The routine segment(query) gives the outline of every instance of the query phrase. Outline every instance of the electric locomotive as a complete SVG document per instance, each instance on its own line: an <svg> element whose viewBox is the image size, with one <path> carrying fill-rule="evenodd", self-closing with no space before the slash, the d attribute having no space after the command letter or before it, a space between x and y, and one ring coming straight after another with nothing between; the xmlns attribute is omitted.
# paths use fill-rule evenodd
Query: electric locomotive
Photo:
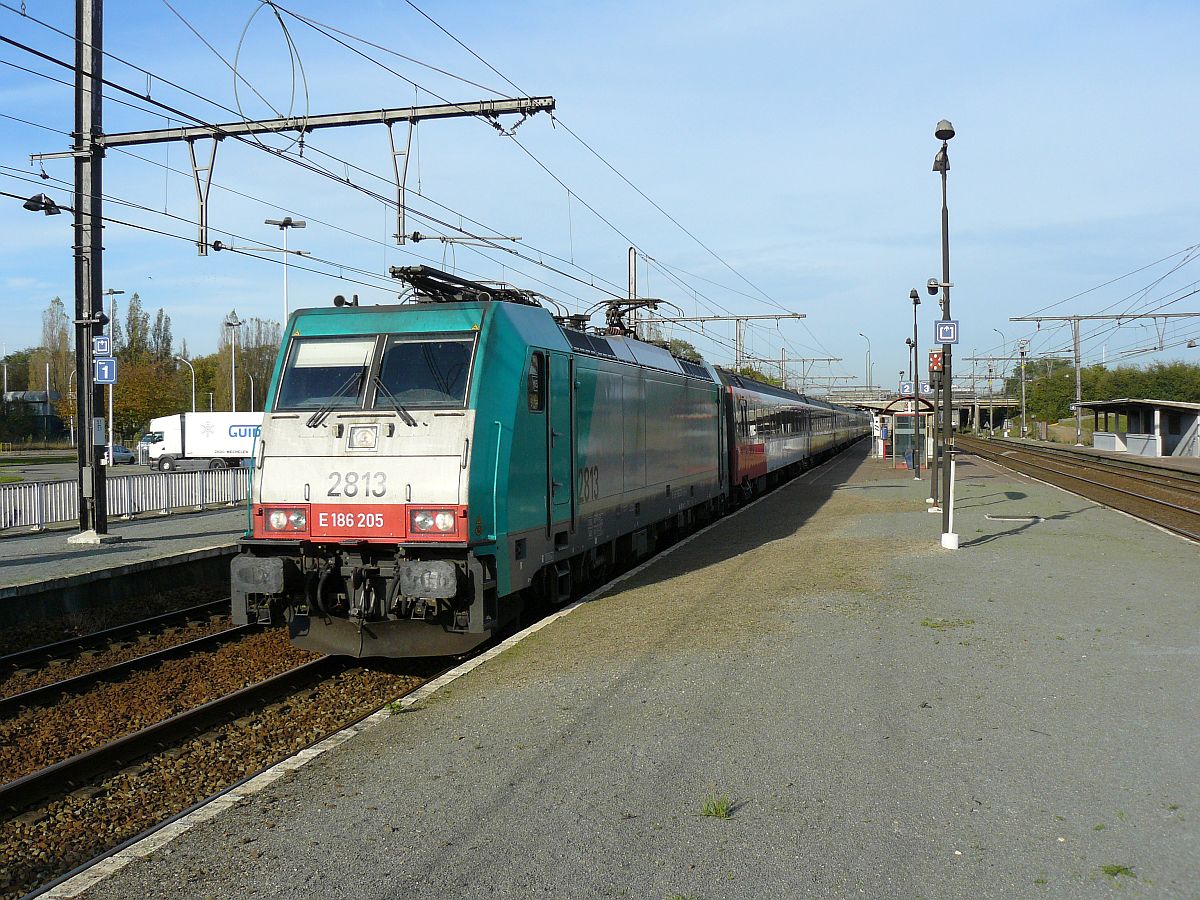
<svg viewBox="0 0 1200 900"><path fill-rule="evenodd" d="M465 652L517 616L526 593L565 600L579 581L605 574L622 559L650 553L661 522L684 527L697 513L714 513L724 504L728 478L718 378L711 367L677 360L667 350L619 335L605 337L563 327L526 292L474 283L421 266L396 271L414 287L416 302L390 306L313 309L294 313L276 364L253 465L249 528L230 569L236 621L287 620L294 644L317 651L358 656L450 655Z"/></svg>
<svg viewBox="0 0 1200 900"><path fill-rule="evenodd" d="M236 622L286 620L294 644L307 649L350 656L434 656L463 654L515 619L526 602L563 602L582 584L597 582L622 565L652 553L658 541L721 514L743 485L753 488L850 440L850 432L779 429L784 441L768 441L773 413L751 416L749 402L770 388L631 338L613 306L607 334L585 332L586 317L554 317L531 292L474 282L422 266L392 270L413 287L412 303L361 308L348 305L295 312L276 363L253 465L248 528L230 568ZM786 391L773 398L797 424L814 403ZM752 444L776 461L753 475L743 464Z"/></svg>

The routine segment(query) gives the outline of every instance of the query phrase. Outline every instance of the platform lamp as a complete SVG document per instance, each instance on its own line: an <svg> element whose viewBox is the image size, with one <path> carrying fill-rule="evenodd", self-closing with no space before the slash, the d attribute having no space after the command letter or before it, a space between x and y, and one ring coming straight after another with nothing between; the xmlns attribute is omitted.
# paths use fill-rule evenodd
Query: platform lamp
<svg viewBox="0 0 1200 900"><path fill-rule="evenodd" d="M287 216L280 220L269 219L264 220L264 224L277 226L283 233L283 298L284 312L282 325L286 328L289 315L288 274L288 231L293 228L306 229L306 221ZM300 252L298 255L307 255Z"/></svg>
<svg viewBox="0 0 1200 900"><path fill-rule="evenodd" d="M943 343L942 372L942 448L947 457L941 468L942 528L941 545L947 549L958 549L958 537L952 530L950 456L953 452L953 400L952 345ZM935 156L932 171L940 174L942 199L941 214L942 272L941 282L931 280L929 288L933 294L939 287L942 292L942 318L948 321L951 317L951 296L947 186L947 176L950 169L948 154L948 141L955 136L955 130L949 120L940 120L935 127L934 137L942 143Z"/></svg>
<svg viewBox="0 0 1200 900"><path fill-rule="evenodd" d="M245 323L238 318L235 310L224 321L224 325L229 329L231 341L230 349L231 353L231 412L236 412L236 343L237 329Z"/></svg>

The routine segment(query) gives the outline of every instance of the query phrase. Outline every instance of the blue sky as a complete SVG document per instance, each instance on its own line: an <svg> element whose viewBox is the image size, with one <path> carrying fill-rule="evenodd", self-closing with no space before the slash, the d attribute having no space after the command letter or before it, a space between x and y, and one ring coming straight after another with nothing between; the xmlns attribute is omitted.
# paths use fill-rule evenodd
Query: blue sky
<svg viewBox="0 0 1200 900"><path fill-rule="evenodd" d="M940 272L939 183L931 168L937 119L952 119L950 214L954 316L962 321L962 355L1006 355L1017 337L1030 337L1032 352L1058 352L1070 343L1064 328L1008 322L1054 304L1045 314L1200 310L1200 297L1182 298L1200 276L1186 249L1198 243L1197 126L1191 111L1200 65L1191 42L1200 25L1200 8L1191 3L559 3L495 4L425 0L417 4L529 95L554 95L560 120L711 250L698 245L546 115L534 116L515 132L521 147L475 119L422 124L408 184L423 193L409 205L469 231L522 236L519 248L584 282L508 255L432 243L394 247L394 214L377 200L248 146L225 140L216 155L209 239L280 246L279 232L262 221L291 214L309 221L289 242L328 262L294 261L290 282L291 305L326 305L335 293L359 293L365 303L395 299L386 267L426 262L542 290L574 308L587 308L625 285L628 238L654 260L639 267L643 293L673 301L689 315L804 312L807 320L750 327L747 350L760 357L835 356L843 362L813 366L813 375L862 375L868 335L877 383L892 385L905 361L913 314L907 292ZM193 354L213 351L223 311L277 319L283 306L279 253L262 260L194 251L195 200L188 169L183 144L108 154L105 193L148 209L107 203L106 215L178 235L173 239L111 223L105 232L105 287L140 293L149 308L165 307ZM172 80L225 107L235 107L232 72L163 3L109 4L105 35L108 52L152 71L151 96L208 122L237 117L162 83ZM355 46L421 85L421 90L285 15L308 81L295 109L317 113L488 98L496 95L364 46ZM70 216L43 217L0 202L0 282L7 349L37 344L46 301L73 296ZM510 95L516 90L403 2L332 4L293 0L286 8ZM278 109L289 106L292 65L271 10L249 0L171 3L229 62L245 29L238 71ZM0 190L24 196L41 191L69 204L70 161L47 162L44 182L27 155L67 148L62 135L0 117ZM304 157L345 175L347 162L383 178L349 170L353 180L389 197L390 155L383 125L312 134ZM1200 319L1166 321L1164 353L1120 356L1158 341L1153 325L1084 326L1088 361L1200 359L1181 345L1200 334ZM71 89L4 64L0 69L0 113L63 131L72 129ZM69 61L71 42L1 7L0 33ZM732 324L671 329L720 363L732 359ZM106 132L165 127L163 116L109 102L105 109ZM26 0L29 14L72 32L70 4ZM0 59L69 80L69 74L6 45ZM148 77L109 59L106 76L144 94ZM929 345L937 305L922 292L920 343ZM407 230L445 234L436 223L410 214ZM264 117L269 108L241 89L246 115ZM1146 266L1150 267L1074 299L1065 299Z"/></svg>

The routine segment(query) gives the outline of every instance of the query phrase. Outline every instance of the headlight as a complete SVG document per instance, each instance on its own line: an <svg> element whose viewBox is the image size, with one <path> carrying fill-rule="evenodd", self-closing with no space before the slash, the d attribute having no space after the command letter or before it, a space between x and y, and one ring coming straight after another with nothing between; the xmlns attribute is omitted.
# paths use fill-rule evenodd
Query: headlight
<svg viewBox="0 0 1200 900"><path fill-rule="evenodd" d="M264 529L269 532L297 532L302 533L307 531L307 517L305 508L288 507L286 508L267 508L262 511L264 518Z"/></svg>
<svg viewBox="0 0 1200 900"><path fill-rule="evenodd" d="M419 510L410 510L410 531L417 533L440 534L455 534L458 529L456 513L454 510Z"/></svg>

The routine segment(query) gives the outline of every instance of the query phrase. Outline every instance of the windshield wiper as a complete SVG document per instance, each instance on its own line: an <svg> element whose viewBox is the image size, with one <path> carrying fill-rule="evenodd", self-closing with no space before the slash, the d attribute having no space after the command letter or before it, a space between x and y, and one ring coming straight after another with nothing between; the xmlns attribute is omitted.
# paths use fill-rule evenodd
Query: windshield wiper
<svg viewBox="0 0 1200 900"><path fill-rule="evenodd" d="M335 392L326 403L313 413L305 423L308 428L315 428L321 426L335 407L335 401L346 395L351 386L357 384L360 390L367 368L365 364L361 370L352 374Z"/></svg>
<svg viewBox="0 0 1200 900"><path fill-rule="evenodd" d="M395 412L399 415L406 425L411 427L415 427L419 424L404 407L399 402L384 384L380 376L376 374L373 380L379 391L383 392L385 396L389 399Z"/></svg>

